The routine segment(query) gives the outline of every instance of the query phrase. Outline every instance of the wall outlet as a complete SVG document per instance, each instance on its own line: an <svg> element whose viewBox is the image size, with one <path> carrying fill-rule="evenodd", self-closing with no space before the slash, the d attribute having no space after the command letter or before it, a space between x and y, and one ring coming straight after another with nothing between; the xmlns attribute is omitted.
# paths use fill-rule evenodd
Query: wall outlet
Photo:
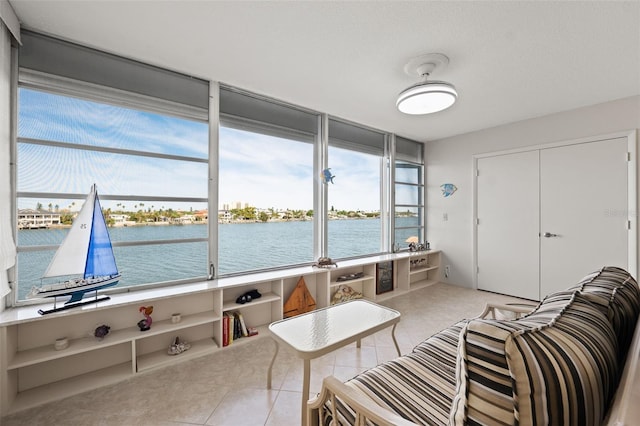
<svg viewBox="0 0 640 426"><path fill-rule="evenodd" d="M450 265L446 265L444 270L444 274L445 278L448 278L450 274Z"/></svg>

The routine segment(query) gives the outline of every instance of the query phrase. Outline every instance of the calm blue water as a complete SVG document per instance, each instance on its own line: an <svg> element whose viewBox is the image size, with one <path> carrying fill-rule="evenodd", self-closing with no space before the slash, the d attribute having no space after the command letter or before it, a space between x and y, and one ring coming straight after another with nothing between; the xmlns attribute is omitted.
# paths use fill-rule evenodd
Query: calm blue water
<svg viewBox="0 0 640 426"><path fill-rule="evenodd" d="M224 274L311 262L315 260L313 256L313 225L311 221L299 222L285 222L237 224L219 224L219 257L218 274ZM117 266L123 276L118 286L131 286L207 276L208 270L207 243L203 242L114 247ZM329 255L335 259L380 252L380 219L362 219L358 220L333 220L328 222L329 238ZM119 242L173 240L181 238L207 238L207 225L168 225L164 226L144 226L109 228L112 242ZM23 299L32 286L41 284L40 279L54 254L53 250L29 252L19 252L18 259L19 298ZM18 246L56 245L61 243L69 229L51 229L47 230L18 230Z"/></svg>

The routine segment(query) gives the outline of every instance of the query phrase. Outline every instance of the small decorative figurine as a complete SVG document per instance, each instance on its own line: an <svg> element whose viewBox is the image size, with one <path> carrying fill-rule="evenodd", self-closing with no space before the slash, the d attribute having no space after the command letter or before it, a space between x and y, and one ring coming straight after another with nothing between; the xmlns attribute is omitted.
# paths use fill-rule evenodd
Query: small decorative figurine
<svg viewBox="0 0 640 426"><path fill-rule="evenodd" d="M104 324L99 326L94 330L94 335L97 339L102 340L105 336L109 334L110 328L110 326Z"/></svg>
<svg viewBox="0 0 640 426"><path fill-rule="evenodd" d="M328 268L335 267L339 266L330 258L326 257L319 257L318 259L312 266L320 268Z"/></svg>
<svg viewBox="0 0 640 426"><path fill-rule="evenodd" d="M236 299L236 303L240 304L244 304L248 302L251 302L252 300L260 298L262 296L259 292L259 291L255 289L250 291L249 291L240 296Z"/></svg>
<svg viewBox="0 0 640 426"><path fill-rule="evenodd" d="M140 331L145 331L150 329L152 322L151 314L153 311L153 306L149 306L145 307L143 306L139 308L139 312L142 312L145 317L144 319L139 321L137 324L140 329Z"/></svg>
<svg viewBox="0 0 640 426"><path fill-rule="evenodd" d="M337 290L334 294L331 303L333 305L339 303L345 302L350 300L359 299L363 297L362 293L357 292L351 287L344 284L339 286Z"/></svg>
<svg viewBox="0 0 640 426"><path fill-rule="evenodd" d="M69 342L67 337L62 337L64 338L59 338L55 340L54 346L55 350L61 350L65 349L69 346Z"/></svg>
<svg viewBox="0 0 640 426"><path fill-rule="evenodd" d="M170 346L167 353L170 355L176 355L181 353L189 349L191 346L190 344L184 341L180 341L179 337L176 337L174 341Z"/></svg>
<svg viewBox="0 0 640 426"><path fill-rule="evenodd" d="M411 236L404 241L407 243L408 243L408 247L410 252L414 252L418 250L418 247L417 247L419 240L417 236Z"/></svg>

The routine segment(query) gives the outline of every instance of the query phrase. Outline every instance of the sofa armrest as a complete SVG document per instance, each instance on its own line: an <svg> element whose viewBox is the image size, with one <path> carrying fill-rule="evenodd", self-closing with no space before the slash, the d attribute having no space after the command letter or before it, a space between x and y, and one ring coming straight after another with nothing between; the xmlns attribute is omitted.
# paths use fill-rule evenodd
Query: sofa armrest
<svg viewBox="0 0 640 426"><path fill-rule="evenodd" d="M640 393L640 318L636 325L632 342L628 351L622 375L608 413L603 424L610 426L619 426L636 424L640 410L637 406L637 397Z"/></svg>
<svg viewBox="0 0 640 426"><path fill-rule="evenodd" d="M346 385L333 376L328 376L323 379L322 388L318 396L309 400L307 407L307 425L312 426L318 426L320 423L321 410L327 409L324 406L326 402L331 402L331 415L334 420L332 424L336 424L337 415L336 398L340 400L342 404L347 405L350 409L354 411L356 416L355 421L355 425L365 425L367 419L374 423L381 426L415 426L415 424L380 406L364 395L356 390Z"/></svg>
<svg viewBox="0 0 640 426"><path fill-rule="evenodd" d="M530 313L535 307L537 305L519 304L499 304L487 303L484 308L483 312L476 318L479 319L486 319L490 316L494 319L514 319L519 318L526 314ZM506 312L512 314L507 317L506 318L503 312ZM497 317L498 312L496 311L500 311L501 318Z"/></svg>

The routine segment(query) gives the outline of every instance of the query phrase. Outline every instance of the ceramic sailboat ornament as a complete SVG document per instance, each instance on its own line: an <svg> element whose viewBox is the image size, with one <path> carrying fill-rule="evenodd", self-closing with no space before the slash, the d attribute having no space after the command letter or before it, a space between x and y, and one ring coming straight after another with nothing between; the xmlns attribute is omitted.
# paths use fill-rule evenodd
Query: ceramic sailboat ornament
<svg viewBox="0 0 640 426"><path fill-rule="evenodd" d="M100 204L95 184L94 184L83 206L75 219L69 232L55 254L45 273L42 278L76 276L64 281L32 288L26 298L40 298L66 296L71 296L64 306L57 308L56 303L57 299L54 299L54 308L50 310L39 310L40 314L55 312L77 306L107 300L107 296L99 298L97 293L99 289L116 285L121 276L117 268L110 238ZM84 294L91 291L96 291L95 299L82 302Z"/></svg>

